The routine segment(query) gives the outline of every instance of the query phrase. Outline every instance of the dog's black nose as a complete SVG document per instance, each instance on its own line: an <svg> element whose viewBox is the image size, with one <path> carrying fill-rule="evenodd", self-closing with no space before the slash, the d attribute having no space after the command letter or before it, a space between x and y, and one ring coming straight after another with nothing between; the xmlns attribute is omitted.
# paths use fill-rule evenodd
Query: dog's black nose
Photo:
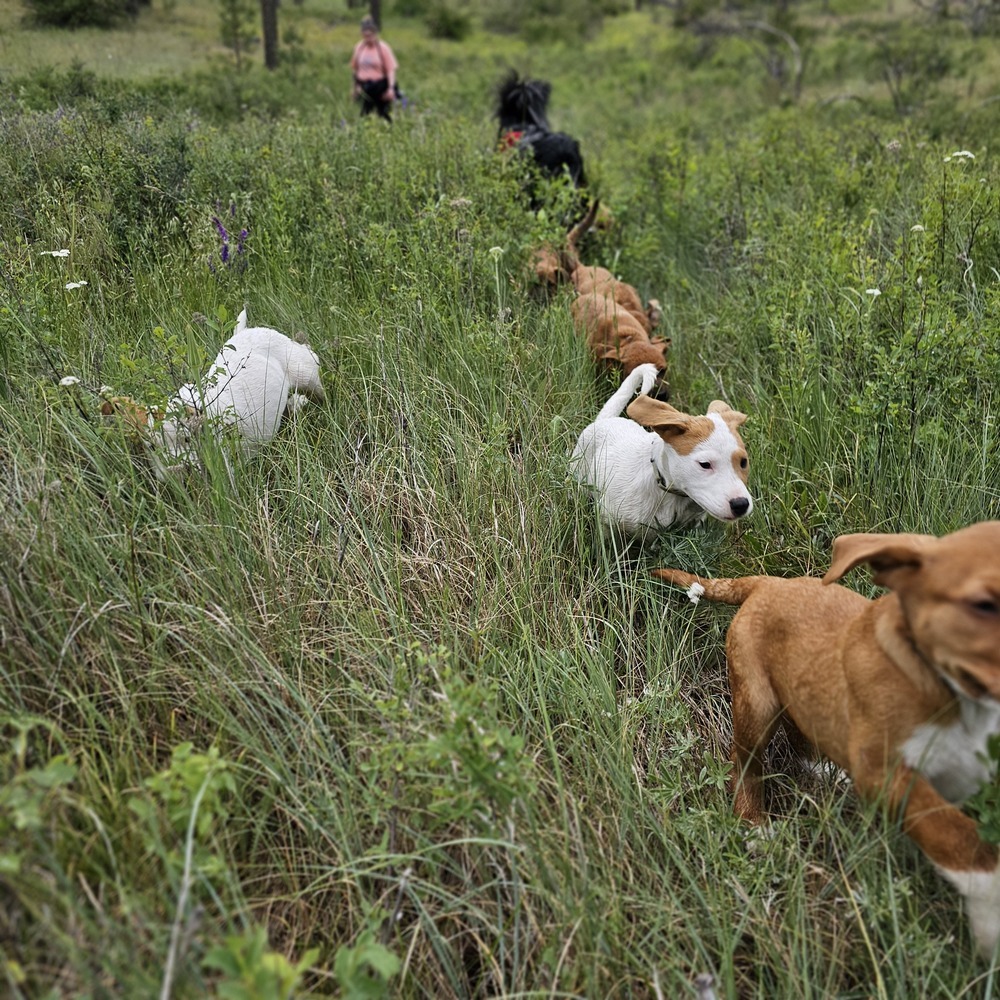
<svg viewBox="0 0 1000 1000"><path fill-rule="evenodd" d="M737 498L730 500L729 505L735 517L740 517L748 512L750 505L750 501L745 498Z"/></svg>

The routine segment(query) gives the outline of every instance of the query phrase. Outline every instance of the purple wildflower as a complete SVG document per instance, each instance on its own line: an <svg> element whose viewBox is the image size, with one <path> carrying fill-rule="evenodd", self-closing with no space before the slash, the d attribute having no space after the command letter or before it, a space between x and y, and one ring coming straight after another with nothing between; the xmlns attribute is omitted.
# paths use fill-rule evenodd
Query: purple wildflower
<svg viewBox="0 0 1000 1000"><path fill-rule="evenodd" d="M226 268L234 268L238 272L244 271L248 263L246 252L250 230L249 226L244 226L231 237L230 232L221 217L224 213L221 207L221 202L217 200L216 205L217 214L211 216L211 222L221 242L218 253L218 261ZM207 261L211 273L217 276L218 270L213 255ZM237 207L236 202L230 201L229 206L229 216L236 219ZM237 223L230 223L235 231ZM235 254L233 246L232 240L235 244Z"/></svg>

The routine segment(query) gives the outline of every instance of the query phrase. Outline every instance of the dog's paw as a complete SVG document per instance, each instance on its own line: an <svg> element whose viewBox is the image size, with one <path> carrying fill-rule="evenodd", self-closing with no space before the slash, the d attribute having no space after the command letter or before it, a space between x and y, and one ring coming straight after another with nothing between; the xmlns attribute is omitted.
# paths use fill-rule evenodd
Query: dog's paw
<svg viewBox="0 0 1000 1000"><path fill-rule="evenodd" d="M964 898L971 931L979 953L986 958L993 957L1000 943L1000 865L993 871L956 871L937 866L938 870L957 890Z"/></svg>
<svg viewBox="0 0 1000 1000"><path fill-rule="evenodd" d="M286 406L286 415L290 417L295 417L302 409L308 405L310 401L308 397L298 392L293 392L289 394Z"/></svg>

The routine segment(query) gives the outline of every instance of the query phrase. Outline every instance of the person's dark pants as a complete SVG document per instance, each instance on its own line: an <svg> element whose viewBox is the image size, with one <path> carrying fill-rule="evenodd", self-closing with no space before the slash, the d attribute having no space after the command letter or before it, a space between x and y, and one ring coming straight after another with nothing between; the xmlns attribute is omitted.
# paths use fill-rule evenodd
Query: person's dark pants
<svg viewBox="0 0 1000 1000"><path fill-rule="evenodd" d="M360 83L361 91L360 97L361 105L361 115L365 116L375 111L387 121L391 122L391 116L390 112L391 102L382 99L388 87L388 80L384 78L376 81L365 81Z"/></svg>

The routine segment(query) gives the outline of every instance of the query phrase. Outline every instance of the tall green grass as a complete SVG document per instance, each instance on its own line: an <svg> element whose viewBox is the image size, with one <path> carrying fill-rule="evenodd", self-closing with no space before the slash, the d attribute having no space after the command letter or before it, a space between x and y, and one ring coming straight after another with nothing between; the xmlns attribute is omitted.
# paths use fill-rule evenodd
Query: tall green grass
<svg viewBox="0 0 1000 1000"><path fill-rule="evenodd" d="M581 50L530 53L533 69L555 77L554 123L578 136L615 225L588 244L588 259L611 267L666 306L672 383L680 407L702 411L716 395L750 414L745 430L751 456L752 517L737 530L714 523L639 547L599 528L590 501L567 480L566 453L612 387L595 378L565 298L545 299L529 278L530 250L562 236L558 209L531 216L520 197L517 171L492 152L489 91L504 64L499 44L415 42L403 77L418 100L391 128L355 119L334 69L316 71L293 115L253 107L236 121L202 103L205 80L190 80L187 102L154 87L125 95L96 84L60 110L43 102L44 88L9 95L0 114L0 946L5 990L12 996L682 997L709 971L721 997L984 997L994 995L995 968L974 958L957 900L903 834L834 776L803 774L776 748L768 778L774 835L751 847L730 813L725 764L729 730L722 641L730 614L667 591L647 571L658 564L708 572L822 573L833 537L855 529L941 532L998 514L997 169L989 131L940 134L940 118L892 118L892 102L770 107L765 89L718 116L728 86L724 50L701 62L664 20L614 21ZM160 483L120 427L99 419L99 388L161 401L203 369L245 303L252 321L306 335L322 359L329 403L308 408L257 456L236 463L231 481L221 455L205 445L205 470ZM610 53L668 46L688 60L656 77L657 95L601 71ZM216 218L233 234L246 227L245 254L222 260ZM461 84L449 92L442 75L461 67ZM327 106L309 107L310 92L330 95Z"/></svg>

